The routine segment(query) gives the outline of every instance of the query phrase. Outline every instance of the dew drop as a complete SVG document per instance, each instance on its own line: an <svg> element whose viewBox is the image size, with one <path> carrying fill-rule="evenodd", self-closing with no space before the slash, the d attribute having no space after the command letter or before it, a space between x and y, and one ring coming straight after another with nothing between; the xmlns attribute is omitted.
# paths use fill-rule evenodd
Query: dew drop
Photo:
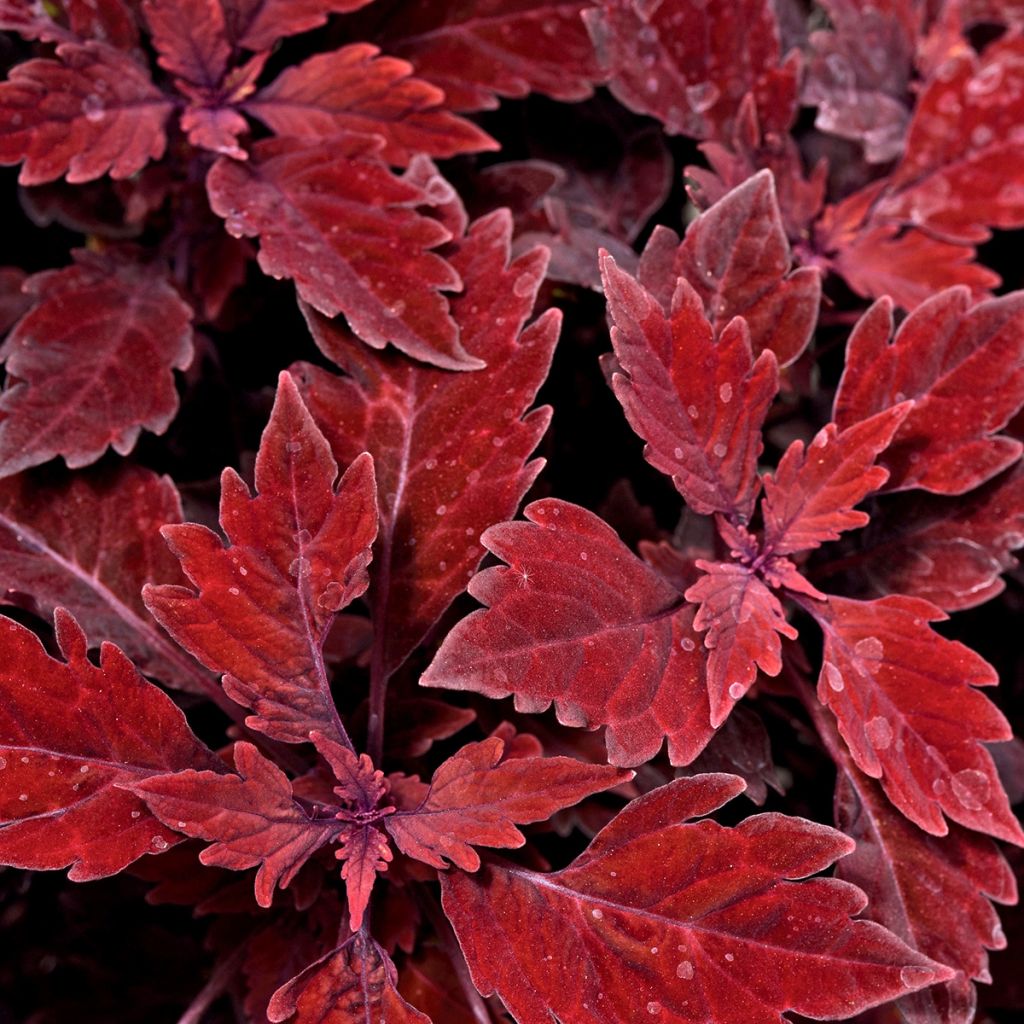
<svg viewBox="0 0 1024 1024"><path fill-rule="evenodd" d="M680 979L689 980L694 977L694 968L691 962L687 961L681 961L676 968L676 974Z"/></svg>
<svg viewBox="0 0 1024 1024"><path fill-rule="evenodd" d="M7 760L0 755L0 770L7 768Z"/></svg>
<svg viewBox="0 0 1024 1024"><path fill-rule="evenodd" d="M84 774L88 773L90 769L88 765L82 765L79 769L80 773Z"/></svg>
<svg viewBox="0 0 1024 1024"><path fill-rule="evenodd" d="M685 90L686 100L695 112L702 113L708 111L717 101L720 95L718 87L712 81L708 81L688 86Z"/></svg>
<svg viewBox="0 0 1024 1024"><path fill-rule="evenodd" d="M728 962L734 962L735 958L734 954L730 953L726 953L723 958Z"/></svg>
<svg viewBox="0 0 1024 1024"><path fill-rule="evenodd" d="M433 458L429 458L424 463L424 468L429 471L434 470L437 466L437 460Z"/></svg>
<svg viewBox="0 0 1024 1024"><path fill-rule="evenodd" d="M893 738L893 730L888 720L880 716L874 716L865 724L865 731L869 741L876 751L884 751L891 746Z"/></svg>
<svg viewBox="0 0 1024 1024"><path fill-rule="evenodd" d="M387 308L388 315L396 318L401 316L406 311L406 303L400 299L394 302L389 306Z"/></svg>
<svg viewBox="0 0 1024 1024"><path fill-rule="evenodd" d="M495 435L492 439L492 445L498 448L502 447L504 443L504 439L502 437Z"/></svg>
<svg viewBox="0 0 1024 1024"><path fill-rule="evenodd" d="M687 412L690 418L694 419L698 418L699 412L698 408L694 405L690 404L687 408Z"/></svg>
<svg viewBox="0 0 1024 1024"><path fill-rule="evenodd" d="M591 912L593 918L600 921L603 917L603 911L598 908L594 908Z"/></svg>
<svg viewBox="0 0 1024 1024"><path fill-rule="evenodd" d="M696 644L690 637L684 637L680 642L680 647L687 652L691 652L695 650Z"/></svg>
<svg viewBox="0 0 1024 1024"><path fill-rule="evenodd" d="M873 635L860 640L855 643L854 648L855 653L861 658L873 660L880 660L884 653L884 647L881 641Z"/></svg>
<svg viewBox="0 0 1024 1024"><path fill-rule="evenodd" d="M248 576L248 569L243 566L239 568L239 574L242 576Z"/></svg>
<svg viewBox="0 0 1024 1024"><path fill-rule="evenodd" d="M186 822L182 820L178 820L180 821L177 821L177 828L182 830L186 828Z"/></svg>
<svg viewBox="0 0 1024 1024"><path fill-rule="evenodd" d="M845 684L839 669L832 662L825 662L823 668L823 673L830 689L836 692L842 692Z"/></svg>
<svg viewBox="0 0 1024 1024"><path fill-rule="evenodd" d="M158 850L165 850L169 847L169 843L162 836L153 836L151 840L151 845Z"/></svg>
<svg viewBox="0 0 1024 1024"><path fill-rule="evenodd" d="M742 683L738 682L733 682L728 689L729 696L735 700L739 700L743 696L745 691Z"/></svg>
<svg viewBox="0 0 1024 1024"><path fill-rule="evenodd" d="M312 538L309 529L302 528L296 534L296 540L299 545L305 545L309 544Z"/></svg>
<svg viewBox="0 0 1024 1024"><path fill-rule="evenodd" d="M661 1008L659 1003L655 1001L651 1001L647 1003L647 1012L652 1015L655 1015L659 1013Z"/></svg>
<svg viewBox="0 0 1024 1024"><path fill-rule="evenodd" d="M728 382L722 384L719 389L719 396L722 402L727 404L732 400L733 394L733 388Z"/></svg>
<svg viewBox="0 0 1024 1024"><path fill-rule="evenodd" d="M586 552L581 552L580 551L579 556L582 561L587 561L588 559L588 553Z"/></svg>
<svg viewBox="0 0 1024 1024"><path fill-rule="evenodd" d="M83 100L81 106L82 110L87 121L93 123L97 123L103 120L106 115L106 110L103 102L100 97L93 94L89 94Z"/></svg>
<svg viewBox="0 0 1024 1024"><path fill-rule="evenodd" d="M19 795L19 801L23 802L27 802L29 798L27 794L23 793Z"/></svg>
<svg viewBox="0 0 1024 1024"><path fill-rule="evenodd" d="M297 578L303 578L309 575L310 569L310 564L308 559L299 557L293 560L289 567L289 574Z"/></svg>
<svg viewBox="0 0 1024 1024"><path fill-rule="evenodd" d="M674 457L678 460L681 460L683 456L683 451L681 447L675 447L673 453Z"/></svg>
<svg viewBox="0 0 1024 1024"><path fill-rule="evenodd" d="M290 440L285 445L286 451L293 453L301 452L302 444L299 440Z"/></svg>
<svg viewBox="0 0 1024 1024"><path fill-rule="evenodd" d="M445 560L441 560L438 564L438 569L441 573L447 571L448 565Z"/></svg>
<svg viewBox="0 0 1024 1024"><path fill-rule="evenodd" d="M726 444L718 442L713 445L712 450L714 455L719 458L724 458L728 450Z"/></svg>
<svg viewBox="0 0 1024 1024"><path fill-rule="evenodd" d="M903 984L909 988L919 988L931 982L934 977L934 972L927 968L912 966L902 967L900 974L900 979Z"/></svg>
<svg viewBox="0 0 1024 1024"><path fill-rule="evenodd" d="M142 812L138 810L134 810L131 812L131 816L133 819L137 819L141 817Z"/></svg>
<svg viewBox="0 0 1024 1024"><path fill-rule="evenodd" d="M652 954L657 955L659 951L659 947L655 946L651 946L653 947L650 947L650 951Z"/></svg>
<svg viewBox="0 0 1024 1024"><path fill-rule="evenodd" d="M963 769L952 776L952 789L955 797L967 810L981 810L990 795L990 784L987 776L981 771L974 769Z"/></svg>
<svg viewBox="0 0 1024 1024"><path fill-rule="evenodd" d="M435 511L437 516L444 516L447 511L447 506L443 504L437 506Z"/></svg>
<svg viewBox="0 0 1024 1024"><path fill-rule="evenodd" d="M232 596L239 596L240 592L239 588L235 587L230 587L228 591Z"/></svg>
<svg viewBox="0 0 1024 1024"><path fill-rule="evenodd" d="M30 758L27 756L21 756L20 760L22 764L27 764L30 762Z"/></svg>

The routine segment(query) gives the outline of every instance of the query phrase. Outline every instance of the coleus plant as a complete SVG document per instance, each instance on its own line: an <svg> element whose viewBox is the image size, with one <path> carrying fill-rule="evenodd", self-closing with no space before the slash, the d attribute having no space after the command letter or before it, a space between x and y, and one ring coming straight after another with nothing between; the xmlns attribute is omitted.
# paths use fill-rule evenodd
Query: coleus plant
<svg viewBox="0 0 1024 1024"><path fill-rule="evenodd" d="M1020 414L1024 401L1024 291L992 295L1017 268L986 243L993 230L1024 228L1022 7L1007 0L824 0L815 6L794 0L485 0L476 3L271 0L0 0L0 26L12 33L0 95L0 163L20 166L19 247L46 254L1 270L0 521L0 863L0 925L18 946L24 921L43 917L36 872L65 868L75 883L131 874L153 904L192 907L207 966L186 991L72 1007L4 963L0 1018L396 1024L616 1024L639 1021L757 1024L799 1018L946 1024L982 1020L977 988L1006 939L994 906L1017 902L1011 849L1024 843L1011 803L1024 794L1024 763L1006 714L984 693L998 673L967 640L1005 664L1002 708L1013 717L1020 660L979 623L931 625L987 602L993 623L1022 611L1004 580L1024 539ZM105 979L118 968L87 940L66 950L51 935L39 962ZM1004 985L988 1009L1016 1013L1021 995ZM620 415L596 396L598 353ZM146 926L123 917L111 927L145 945ZM606 501L569 502L621 477ZM232 466L212 485L210 448ZM748 815L741 793L770 810Z"/></svg>

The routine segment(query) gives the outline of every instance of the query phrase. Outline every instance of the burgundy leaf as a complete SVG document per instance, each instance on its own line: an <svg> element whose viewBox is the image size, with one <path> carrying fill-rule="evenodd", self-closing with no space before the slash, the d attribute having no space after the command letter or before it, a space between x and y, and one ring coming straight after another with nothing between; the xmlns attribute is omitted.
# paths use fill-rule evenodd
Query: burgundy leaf
<svg viewBox="0 0 1024 1024"><path fill-rule="evenodd" d="M220 85L232 55L232 49L226 34L225 10L219 0L144 0L142 8L150 33L151 41L158 54L158 63L172 75L190 85L212 90Z"/></svg>
<svg viewBox="0 0 1024 1024"><path fill-rule="evenodd" d="M98 667L88 659L86 637L69 613L60 608L55 615L56 636L63 660L52 659L32 632L5 618L0 633L0 862L32 870L71 868L69 877L79 882L114 874L145 854L163 852L180 837L164 828L126 788L154 774L217 765L214 757L191 732L182 713L160 689L145 681L116 646L103 644Z"/></svg>
<svg viewBox="0 0 1024 1024"><path fill-rule="evenodd" d="M486 531L481 541L508 565L486 569L473 578L468 592L489 607L471 614L451 630L420 682L424 685L476 691L492 698L514 694L519 711L540 712L554 701L560 722L579 727L605 727L610 763L630 767L655 757L667 736L672 763L686 764L698 754L713 734L699 635L693 630L694 607L685 604L680 593L627 549L607 525L583 508L550 498L529 504L524 513L528 521L501 524Z"/></svg>
<svg viewBox="0 0 1024 1024"><path fill-rule="evenodd" d="M705 633L704 645L710 653L706 668L712 726L716 728L726 720L735 704L755 682L758 667L769 676L777 676L781 669L781 635L795 640L798 631L786 621L780 601L748 567L732 563L715 563L699 560L696 564L705 574L684 593L686 600L700 605L693 622L694 629Z"/></svg>
<svg viewBox="0 0 1024 1024"><path fill-rule="evenodd" d="M776 814L758 815L731 829L709 821L685 823L717 808L742 790L743 782L732 775L709 775L672 782L631 803L570 867L550 875L510 866L488 866L475 876L454 872L441 876L444 902L480 992L497 992L520 1024L637 1020L643 1011L662 1021L714 1021L718 1024L782 1024L784 1009L817 1018L840 1018L949 977L952 971L916 952L875 923L850 920L867 902L858 888L831 878L807 879L853 849L852 840L825 826Z"/></svg>
<svg viewBox="0 0 1024 1024"><path fill-rule="evenodd" d="M796 439L785 452L775 473L764 477L765 496L762 503L765 532L764 549L778 555L784 555L817 547L825 541L837 539L842 532L864 526L870 520L866 513L854 511L854 507L869 494L882 486L888 478L888 471L874 463L878 455L885 450L911 409L911 403L902 403L854 424L841 432L831 422L821 429L809 446Z"/></svg>
<svg viewBox="0 0 1024 1024"><path fill-rule="evenodd" d="M551 311L524 330L544 276L546 256L537 249L510 262L511 223L507 214L499 212L477 221L450 253L451 266L465 281L465 291L453 300L452 311L468 355L486 363L485 369L461 375L413 363L393 352L373 353L337 324L307 311L307 319L320 350L349 373L344 379L304 364L296 369L312 413L328 437L338 459L347 460L363 449L373 453L378 479L382 523L376 554L371 598L381 669L388 674L399 666L465 586L484 554L478 538L485 528L513 516L543 462L528 460L549 422L549 409L529 410L549 368L560 325L559 315Z"/></svg>
<svg viewBox="0 0 1024 1024"><path fill-rule="evenodd" d="M343 825L338 838L339 848L335 855L343 862L341 877L345 881L350 927L357 931L362 923L377 874L386 870L393 857L387 838L380 830L369 825L352 823Z"/></svg>
<svg viewBox="0 0 1024 1024"><path fill-rule="evenodd" d="M134 5L127 0L65 0L61 5L68 20L69 27L79 38L105 43L123 50L130 51L138 48L139 34Z"/></svg>
<svg viewBox="0 0 1024 1024"><path fill-rule="evenodd" d="M1024 403L1024 291L972 306L966 287L943 291L917 308L893 334L892 303L881 299L858 321L847 347L846 368L836 397L834 417L841 430L910 398L915 404L880 461L890 472L887 490L899 490L915 487L942 494L961 494L988 480L1017 460L1022 450L1021 442L997 434Z"/></svg>
<svg viewBox="0 0 1024 1024"><path fill-rule="evenodd" d="M188 368L193 352L191 310L159 271L123 259L77 249L72 266L35 275L25 285L35 303L10 333L0 352L8 374L0 402L0 476L7 476L61 455L73 469L97 461L110 445L122 456L133 449L143 429L163 434L179 409L173 370Z"/></svg>
<svg viewBox="0 0 1024 1024"><path fill-rule="evenodd" d="M151 812L171 829L211 843L199 857L204 864L240 871L259 865L255 880L255 897L261 907L270 907L276 887L286 888L303 864L322 846L336 837L342 824L333 817L316 818L295 800L288 777L250 743L235 743L233 757L237 775L205 771L183 771L146 778L131 787L132 792L144 799Z"/></svg>
<svg viewBox="0 0 1024 1024"><path fill-rule="evenodd" d="M26 273L15 267L0 267L0 336L4 335L31 306L31 298L24 294L22 287L26 279Z"/></svg>
<svg viewBox="0 0 1024 1024"><path fill-rule="evenodd" d="M353 12L372 0L221 0L230 41L235 45L254 51L268 50L281 38L307 31L323 25L331 14Z"/></svg>
<svg viewBox="0 0 1024 1024"><path fill-rule="evenodd" d="M818 270L807 266L791 273L792 256L777 202L773 175L765 169L731 191L692 222L681 245L670 229L656 227L640 261L639 280L668 310L671 306L678 278L684 276L700 297L718 337L734 316L741 315L748 322L754 354L771 349L783 367L796 360L805 349L816 325L821 287Z"/></svg>
<svg viewBox="0 0 1024 1024"><path fill-rule="evenodd" d="M825 634L824 662L818 685L819 699L835 713L840 731L859 769L879 781L887 796L904 815L931 835L946 835L949 829L943 815L962 825L1024 846L1024 833L1011 812L990 754L982 744L1012 738L1009 725L994 704L974 688L997 683L995 670L971 649L934 633L927 621L946 618L941 610L921 599L893 596L866 602L830 596L827 602L807 603Z"/></svg>
<svg viewBox="0 0 1024 1024"><path fill-rule="evenodd" d="M779 384L775 356L768 349L753 359L749 332L743 319L732 321L716 342L698 293L682 278L674 288L668 316L654 296L605 256L602 266L615 354L611 383L633 429L647 442L643 455L653 466L669 476L690 507L698 513L722 512L748 518L759 487L755 468L762 446L760 429Z"/></svg>
<svg viewBox="0 0 1024 1024"><path fill-rule="evenodd" d="M285 742L305 742L314 729L340 741L345 735L332 699L321 648L335 614L366 590L370 549L378 527L372 461L367 454L355 460L335 486L339 468L289 376L282 373L273 412L262 439L255 469L256 497L230 468L223 473L220 520L228 543L203 525L189 524L165 527L163 533L196 590L175 586L146 587L145 604L169 633L211 670L224 674L223 686L230 698L254 711L249 726Z"/></svg>
<svg viewBox="0 0 1024 1024"><path fill-rule="evenodd" d="M385 820L385 826L402 853L441 869L453 865L470 872L480 868L480 859L473 846L512 848L522 846L526 840L515 825L544 821L560 810L632 778L633 773L602 765L590 765L565 757L526 757L502 761L506 744L497 737L468 745L436 769L426 796L414 807L401 807Z"/></svg>
<svg viewBox="0 0 1024 1024"><path fill-rule="evenodd" d="M444 109L444 92L411 74L414 68L407 61L385 56L374 46L360 42L330 53L318 54L288 69L243 105L246 111L260 119L277 134L319 141L346 131L381 135L387 143L380 156L391 165L407 166L415 152L441 157L497 148L497 144L481 129Z"/></svg>
<svg viewBox="0 0 1024 1024"><path fill-rule="evenodd" d="M115 179L128 178L165 153L166 139L164 126L173 104L152 84L148 72L123 52L101 43L66 43L57 46L57 59L35 59L15 66L0 87L0 164L24 163L18 179L24 185L40 184L65 176L72 184L88 181L108 173Z"/></svg>
<svg viewBox="0 0 1024 1024"><path fill-rule="evenodd" d="M267 140L254 146L254 159L243 164L223 157L212 168L207 181L211 204L233 236L260 236L259 264L269 276L294 278L301 297L328 317L344 312L356 334L375 349L391 343L408 354L448 369L474 369L483 365L464 351L442 290L459 289L461 282L453 267L431 250L450 236L436 220L417 213L415 207L430 201L429 195L415 185L392 174L379 155L385 144L383 138L350 134L306 146L287 139Z"/></svg>
<svg viewBox="0 0 1024 1024"><path fill-rule="evenodd" d="M390 708L384 746L386 755L397 758L419 757L429 751L435 742L449 738L465 728L475 720L476 714L473 710L454 706L446 702L428 698L408 697L396 702L393 712Z"/></svg>
<svg viewBox="0 0 1024 1024"><path fill-rule="evenodd" d="M431 1024L430 1019L412 1007L399 995L395 986L396 974L394 966L378 943L357 932L339 947L308 967L274 994L267 1009L267 1019L273 1023L292 1019L297 1024L374 1024Z"/></svg>

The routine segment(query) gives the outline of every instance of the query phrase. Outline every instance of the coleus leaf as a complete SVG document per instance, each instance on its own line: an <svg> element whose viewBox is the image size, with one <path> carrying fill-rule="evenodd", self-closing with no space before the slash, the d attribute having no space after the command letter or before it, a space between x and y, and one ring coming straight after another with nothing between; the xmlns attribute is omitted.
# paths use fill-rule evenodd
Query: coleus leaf
<svg viewBox="0 0 1024 1024"><path fill-rule="evenodd" d="M0 267L0 336L6 333L28 309L31 305L31 299L23 293L22 287L26 279L26 274L17 267Z"/></svg>
<svg viewBox="0 0 1024 1024"><path fill-rule="evenodd" d="M253 51L268 50L281 38L307 31L323 25L331 14L353 12L372 0L221 0L224 11L228 35L232 44Z"/></svg>
<svg viewBox="0 0 1024 1024"><path fill-rule="evenodd" d="M271 999L267 1011L267 1019L273 1023L293 1019L295 1024L363 1024L371 1021L375 1024L431 1024L429 1018L412 1007L397 993L395 968L385 952L373 939L358 931L336 949L313 964L278 990Z"/></svg>
<svg viewBox="0 0 1024 1024"><path fill-rule="evenodd" d="M146 587L146 606L170 634L212 671L224 673L223 688L232 699L255 712L246 722L253 728L285 742L306 742L314 729L341 743L347 740L333 701L321 649L335 614L365 591L377 519L372 460L367 454L355 459L337 483L338 467L325 440L306 409L290 375L281 374L275 406L261 441L255 469L256 497L232 469L223 473L220 520L228 545L204 525L188 524L164 527L164 535L196 590L177 586Z"/></svg>
<svg viewBox="0 0 1024 1024"><path fill-rule="evenodd" d="M847 349L846 366L835 401L834 419L842 430L911 398L915 403L880 461L889 470L888 491L915 487L942 494L961 494L988 480L1017 460L1023 448L1019 441L997 434L1024 403L1024 292L1018 292L971 307L968 289L959 287L938 294L912 312L893 335L892 303L882 299L867 311L852 332Z"/></svg>
<svg viewBox="0 0 1024 1024"><path fill-rule="evenodd" d="M692 509L701 514L720 512L746 518L751 513L758 489L756 463L763 446L760 430L779 385L775 354L766 349L754 361L748 328L742 318L731 321L716 342L699 296L684 278L677 282L668 314L643 286L618 268L608 255L602 259L602 273L611 321L615 361L611 363L612 385L632 427L647 443L643 453L648 462L667 475Z"/></svg>
<svg viewBox="0 0 1024 1024"><path fill-rule="evenodd" d="M388 164L406 166L417 152L439 158L497 148L497 144L478 127L444 109L444 94L439 88L411 75L414 69L407 61L381 55L377 46L358 42L333 52L316 55L288 69L244 104L243 108L279 135L315 140L326 139L346 131L381 135L387 142L380 155Z"/></svg>
<svg viewBox="0 0 1024 1024"><path fill-rule="evenodd" d="M269 276L293 278L302 298L328 317L343 311L356 335L376 349L391 343L409 355L448 369L475 369L482 364L464 351L442 291L461 288L461 280L450 264L430 250L450 238L449 232L433 219L416 212L416 207L430 202L429 194L408 180L396 177L379 157L386 143L381 137L348 134L307 146L288 139L265 140L253 147L253 158L245 163L223 158L212 167L207 180L211 206L225 221L230 235L260 237L259 264Z"/></svg>
<svg viewBox="0 0 1024 1024"><path fill-rule="evenodd" d="M770 814L754 816L733 829L708 821L691 823L741 792L742 780L725 774L674 781L633 802L608 825L573 864L558 873L542 874L511 866L489 865L476 875L451 872L442 876L443 904L460 940L478 990L498 993L520 1024L545 1024L556 1017L565 1024L635 1020L641 1010L662 1021L714 1021L718 1024L781 1024L784 1009L821 1019L844 1016L952 976L952 971L916 952L876 923L850 920L867 902L858 888L830 877L805 880L852 850L853 842L837 831L802 819ZM576 968L567 979L566 964Z"/></svg>
<svg viewBox="0 0 1024 1024"><path fill-rule="evenodd" d="M488 607L470 614L449 632L431 665L420 679L422 685L474 691L494 698L514 694L518 710L543 712L553 701L562 724L594 728L605 725L609 762L628 767L653 759L667 736L672 763L686 764L696 756L713 735L700 636L693 630L694 607L685 603L680 592L629 551L609 527L585 508L546 498L525 507L526 522L510 522L489 528L480 540L508 565L485 569L471 580L468 592Z"/></svg>
<svg viewBox="0 0 1024 1024"><path fill-rule="evenodd" d="M590 765L565 757L528 757L503 760L505 742L496 736L479 743L468 744L437 768L426 792L414 806L402 807L385 819L385 827L402 853L441 869L453 864L466 871L477 871L481 861L473 846L517 848L527 841L515 825L548 820L556 812L630 779L634 774L604 765Z"/></svg>
<svg viewBox="0 0 1024 1024"><path fill-rule="evenodd" d="M276 887L286 888L306 861L321 847L336 838L341 824L334 816L318 817L301 805L293 796L291 784L284 772L249 743L239 742L233 746L233 759L237 774L191 770L152 776L132 785L132 792L144 800L153 814L170 828L210 843L199 856L204 864L240 871L259 865L255 880L255 895L260 907L270 907Z"/></svg>
<svg viewBox="0 0 1024 1024"><path fill-rule="evenodd" d="M638 279L669 310L679 277L684 277L700 297L717 337L736 315L745 317L755 355L771 348L782 367L796 360L806 347L816 324L821 288L819 271L807 266L791 272L792 257L778 205L772 172L763 170L732 190L692 222L681 245L673 232L659 226L652 235L641 258Z"/></svg>
<svg viewBox="0 0 1024 1024"><path fill-rule="evenodd" d="M115 179L129 178L164 153L166 144L165 123L174 106L153 84L147 71L124 52L102 43L66 43L57 46L57 59L34 59L15 66L0 87L0 165L24 163L18 179L24 186L48 182L64 176L73 184L88 181L108 173Z"/></svg>
<svg viewBox="0 0 1024 1024"><path fill-rule="evenodd" d="M232 48L227 37L224 5L216 0L144 0L142 7L159 65L187 85L213 90L221 84L232 56Z"/></svg>
<svg viewBox="0 0 1024 1024"><path fill-rule="evenodd" d="M965 826L1024 846L1024 833L1012 813L989 751L981 744L1011 739L1011 729L998 708L974 688L997 683L996 671L970 648L935 634L927 622L945 618L941 610L921 599L895 596L864 602L829 595L827 602L805 602L826 636L822 670L818 685L818 698L834 712L841 733L859 770L878 780L892 803L915 824L933 835L946 835L949 829L943 815Z"/></svg>
<svg viewBox="0 0 1024 1024"><path fill-rule="evenodd" d="M102 645L98 666L88 659L86 637L69 613L59 608L55 616L56 639L63 661L50 657L32 631L6 618L0 632L0 862L32 870L70 868L69 877L79 882L114 874L144 854L162 852L179 839L175 831L166 829L127 788L147 777L196 767L213 769L219 763L190 730L181 711L160 689L144 680L121 651L110 643Z"/></svg>
<svg viewBox="0 0 1024 1024"><path fill-rule="evenodd" d="M10 333L0 352L8 374L0 401L0 476L7 476L60 455L73 469L96 461L110 446L122 456L133 449L143 429L163 434L179 409L173 370L188 368L193 356L192 311L157 269L143 266L114 254L106 255L77 250L71 266L34 275L24 285L35 303Z"/></svg>
<svg viewBox="0 0 1024 1024"><path fill-rule="evenodd" d="M524 329L544 277L546 253L534 249L511 261L511 220L501 211L476 221L447 254L453 268L465 282L464 291L452 300L452 312L466 352L487 366L470 374L456 374L413 363L394 352L375 353L359 343L339 324L306 310L307 322L321 351L348 372L344 378L304 364L294 368L312 413L330 441L337 458L346 461L365 449L374 455L382 520L370 598L381 670L389 674L403 662L466 584L484 554L478 538L485 528L512 516L543 463L528 460L550 421L550 409L529 410L549 368L560 325L560 315L552 310Z"/></svg>

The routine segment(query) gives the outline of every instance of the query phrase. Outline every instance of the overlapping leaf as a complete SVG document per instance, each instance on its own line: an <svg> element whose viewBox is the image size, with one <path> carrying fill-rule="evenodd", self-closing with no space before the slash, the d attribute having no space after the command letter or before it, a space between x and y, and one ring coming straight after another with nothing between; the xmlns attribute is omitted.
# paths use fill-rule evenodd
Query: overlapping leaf
<svg viewBox="0 0 1024 1024"><path fill-rule="evenodd" d="M27 275L17 267L0 267L0 336L6 333L31 305L31 299L23 293L22 288Z"/></svg>
<svg viewBox="0 0 1024 1024"><path fill-rule="evenodd" d="M191 311L159 271L120 258L78 250L72 266L35 275L25 284L35 303L10 333L0 352L8 373L0 403L0 476L7 476L61 455L71 468L95 462L110 447L123 456L133 449L143 428L158 433L165 431L179 408L173 370L189 366L193 352Z"/></svg>
<svg viewBox="0 0 1024 1024"><path fill-rule="evenodd" d="M196 590L175 586L147 587L145 605L176 640L214 672L224 673L223 686L229 697L254 711L247 724L285 742L305 742L314 729L342 742L345 734L333 702L321 649L335 614L364 592L377 522L372 460L365 455L353 461L337 484L338 466L289 376L282 373L274 409L262 439L255 470L256 497L232 469L222 475L221 524L228 543L203 526L192 524L165 527L163 533Z"/></svg>
<svg viewBox="0 0 1024 1024"><path fill-rule="evenodd" d="M597 836L586 852L564 871L544 875L512 866L488 866L476 876L453 872L442 877L444 905L458 935L479 991L498 993L520 1024L545 1024L555 1017L566 1024L635 1020L641 1015L673 1022L714 1020L719 1024L780 1024L784 1009L819 1018L841 1017L944 979L952 973L873 923L850 920L867 902L858 888L830 878L794 882L821 871L854 847L850 839L822 825L774 814L754 816L732 830L710 822L686 823L717 808L743 789L735 776L711 775L672 782L633 802Z"/></svg>
<svg viewBox="0 0 1024 1024"><path fill-rule="evenodd" d="M187 85L213 90L221 84L232 56L232 49L227 36L224 6L216 0L145 0L142 6L152 43L158 55L158 64Z"/></svg>
<svg viewBox="0 0 1024 1024"><path fill-rule="evenodd" d="M281 38L307 31L323 25L331 14L353 12L372 0L222 0L228 36L231 43L253 51L262 51L270 48Z"/></svg>

